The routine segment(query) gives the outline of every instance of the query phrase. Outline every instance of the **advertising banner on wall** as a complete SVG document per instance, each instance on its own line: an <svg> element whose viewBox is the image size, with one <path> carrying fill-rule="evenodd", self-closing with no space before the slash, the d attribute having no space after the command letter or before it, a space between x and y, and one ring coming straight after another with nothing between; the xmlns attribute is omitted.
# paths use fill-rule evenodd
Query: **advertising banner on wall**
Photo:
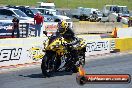
<svg viewBox="0 0 132 88"><path fill-rule="evenodd" d="M41 30L43 31L47 31L49 35L49 36L53 33L57 31L57 24L59 23L55 22L44 22L42 27Z"/></svg>
<svg viewBox="0 0 132 88"><path fill-rule="evenodd" d="M57 30L57 24L59 23L55 22L47 22L45 23L44 24L44 28L45 26L44 30L47 31L53 32Z"/></svg>
<svg viewBox="0 0 132 88"><path fill-rule="evenodd" d="M93 55L102 54L109 53L114 50L115 46L115 44L114 40L105 40L101 39L103 40L99 39L101 40L95 40L87 41L87 45L86 50L87 52L86 53L89 57L89 55Z"/></svg>
<svg viewBox="0 0 132 88"><path fill-rule="evenodd" d="M0 38L10 38L12 34L13 28L12 30L13 26L11 25L14 25L10 22L0 22ZM24 37L25 36L23 35L28 36L29 23L20 23L19 26L20 37ZM14 36L16 37L16 31Z"/></svg>
<svg viewBox="0 0 132 88"><path fill-rule="evenodd" d="M0 42L0 66L5 66L21 64L28 63L37 62L35 61L40 62L44 55L43 49L44 47L43 42L49 38L45 37L34 37L36 38L32 37L34 38L23 38L7 39L1 39ZM114 45L114 40L110 39L112 40L107 39L109 40L97 39L99 40L86 40L87 44L86 51L87 49L86 56L101 54L108 53L110 53L112 51L113 51L115 44Z"/></svg>
<svg viewBox="0 0 132 88"><path fill-rule="evenodd" d="M2 22L2 21L0 21L0 38L10 38L12 34L12 22ZM47 31L48 33L51 33L51 34L53 33L56 32L57 29L57 25L58 23L57 22L44 22L41 28L41 30L42 32L41 32L41 36L43 36L43 31ZM26 28L29 31L30 30L30 31L34 31L35 30L35 25L34 24L31 24L29 25L29 28ZM24 23L20 23L20 28L19 28L21 30L21 29L24 29L22 27L24 27L24 26L22 26ZM32 34L33 36L34 34ZM20 31L21 32L21 31ZM33 32L34 33L34 32Z"/></svg>
<svg viewBox="0 0 132 88"><path fill-rule="evenodd" d="M12 29L12 23L0 22L0 37L9 36L11 35Z"/></svg>
<svg viewBox="0 0 132 88"><path fill-rule="evenodd" d="M0 66L5 66L12 65L21 64L35 62L40 60L40 58L41 60L44 54L44 52L42 52L43 47L43 43L45 39L46 41L46 37L42 38L38 38L40 37L36 38L23 38L19 39L21 38L17 39L2 39L0 42L1 42L0 45ZM37 43L36 41L37 39Z"/></svg>

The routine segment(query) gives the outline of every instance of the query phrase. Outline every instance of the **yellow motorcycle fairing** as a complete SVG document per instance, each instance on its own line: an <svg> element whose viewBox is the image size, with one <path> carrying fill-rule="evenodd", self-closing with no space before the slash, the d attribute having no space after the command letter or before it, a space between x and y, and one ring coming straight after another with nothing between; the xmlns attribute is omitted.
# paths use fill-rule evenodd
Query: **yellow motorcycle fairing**
<svg viewBox="0 0 132 88"><path fill-rule="evenodd" d="M62 44L67 42L62 38L56 38L56 39L52 41L53 42L49 44L49 42L46 43L45 41L46 44L44 44L45 46L43 47L45 47L44 51L54 51L59 55L64 55L65 52L67 52L65 48Z"/></svg>

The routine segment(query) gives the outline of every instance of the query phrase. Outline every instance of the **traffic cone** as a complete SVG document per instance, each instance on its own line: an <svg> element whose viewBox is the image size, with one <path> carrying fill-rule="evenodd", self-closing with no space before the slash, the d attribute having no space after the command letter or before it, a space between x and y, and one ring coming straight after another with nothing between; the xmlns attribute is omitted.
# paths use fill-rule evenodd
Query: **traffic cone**
<svg viewBox="0 0 132 88"><path fill-rule="evenodd" d="M79 75L81 76L85 76L86 73L83 67L81 65L79 68Z"/></svg>
<svg viewBox="0 0 132 88"><path fill-rule="evenodd" d="M113 38L117 38L117 33L118 29L115 27L112 32L111 35Z"/></svg>

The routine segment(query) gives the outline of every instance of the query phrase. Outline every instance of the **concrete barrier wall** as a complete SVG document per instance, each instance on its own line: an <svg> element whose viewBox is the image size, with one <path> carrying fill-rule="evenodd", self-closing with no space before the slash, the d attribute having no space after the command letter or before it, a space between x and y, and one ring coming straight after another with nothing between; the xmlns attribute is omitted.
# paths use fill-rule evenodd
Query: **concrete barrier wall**
<svg viewBox="0 0 132 88"><path fill-rule="evenodd" d="M101 39L101 36L99 35L79 35L78 37L85 39L87 43L87 48L86 46L87 53L86 51L87 56L101 54L109 53L115 49L115 43L114 39L110 38L105 39Z"/></svg>
<svg viewBox="0 0 132 88"><path fill-rule="evenodd" d="M119 28L117 32L117 37L121 38L126 37L132 37L132 27L128 27L130 28Z"/></svg>
<svg viewBox="0 0 132 88"><path fill-rule="evenodd" d="M85 34L86 35L82 34L84 35L79 35L77 36L86 40L90 40L97 39L101 39L101 35L95 35L89 34L91 35Z"/></svg>
<svg viewBox="0 0 132 88"><path fill-rule="evenodd" d="M6 66L13 65L29 63L35 62L37 62L35 61L40 62L42 57L43 57L44 53L43 51L42 53L43 46L43 42L48 38L44 37L36 37L32 38L16 38L10 39L12 38L6 39L1 39L0 42L0 67L2 66ZM86 39L87 45L87 53L86 51L87 56L92 55L107 53L110 53L111 49L112 51L111 45L114 46L111 44L111 40L104 40L100 39L92 40L94 39L90 40L88 39L90 39L87 35L83 36L86 37L83 39Z"/></svg>
<svg viewBox="0 0 132 88"><path fill-rule="evenodd" d="M98 22L100 23L96 22L74 22L73 25L74 31L79 34L82 33L107 33L112 32L115 27L119 28L123 28L123 24L121 23L116 23L108 22L104 23Z"/></svg>
<svg viewBox="0 0 132 88"><path fill-rule="evenodd" d="M125 51L132 50L132 38L116 38L115 41L115 49L120 52Z"/></svg>
<svg viewBox="0 0 132 88"><path fill-rule="evenodd" d="M42 57L43 57L44 53L42 52L43 46L43 41L47 39L45 38L21 38L15 39L15 38L13 39L1 39L0 42L0 66L4 66L15 65L20 64L29 63L33 62Z"/></svg>
<svg viewBox="0 0 132 88"><path fill-rule="evenodd" d="M37 37L33 38L25 38L3 39L0 40L0 67L5 66L21 64L36 62L40 62L42 57L43 57L44 53L43 51L42 53L43 46L43 42L48 38L44 37ZM109 53L115 49L121 52L121 51L125 51L132 50L132 38L118 38L100 39L102 38L95 39L91 39L90 41L90 37L86 35L84 35L83 37L86 41L87 45L86 51L87 50L86 54L87 56L94 55ZM82 37L82 36L79 35L78 37Z"/></svg>

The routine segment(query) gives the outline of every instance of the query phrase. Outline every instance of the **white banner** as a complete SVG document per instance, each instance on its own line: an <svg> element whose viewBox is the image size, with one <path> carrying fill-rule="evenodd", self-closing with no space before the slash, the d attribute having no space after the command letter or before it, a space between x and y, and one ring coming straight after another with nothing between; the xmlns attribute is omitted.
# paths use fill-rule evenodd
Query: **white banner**
<svg viewBox="0 0 132 88"><path fill-rule="evenodd" d="M42 28L43 31L52 32L56 32L57 28L57 24L59 23L56 22L44 22Z"/></svg>
<svg viewBox="0 0 132 88"><path fill-rule="evenodd" d="M42 52L43 46L43 42L48 38L46 37L35 37L33 38L22 38L6 39L1 39L0 42L0 66L4 66L15 65L19 64L30 63L38 61L41 61L42 56L43 58L44 52ZM90 40L92 41L87 40L87 46L86 50L87 50L86 54L87 56L92 55L108 53L110 53L110 51L112 51L115 45L114 42L114 40L110 39L112 40L107 39L109 40L97 39L99 40Z"/></svg>
<svg viewBox="0 0 132 88"><path fill-rule="evenodd" d="M97 40L87 41L87 45L86 50L86 52L87 50L86 55L90 56L88 55L95 55L100 54L111 53L109 52L113 51L114 47L115 49L115 44L114 40L107 40L99 39L101 40Z"/></svg>
<svg viewBox="0 0 132 88"><path fill-rule="evenodd" d="M41 38L37 37L39 38L27 38L11 39L1 39L0 42L0 66L4 66L15 65L20 64L29 63L37 61L41 61L39 60L43 57L44 53L42 52L43 46L43 41L47 39L45 38L47 37Z"/></svg>

